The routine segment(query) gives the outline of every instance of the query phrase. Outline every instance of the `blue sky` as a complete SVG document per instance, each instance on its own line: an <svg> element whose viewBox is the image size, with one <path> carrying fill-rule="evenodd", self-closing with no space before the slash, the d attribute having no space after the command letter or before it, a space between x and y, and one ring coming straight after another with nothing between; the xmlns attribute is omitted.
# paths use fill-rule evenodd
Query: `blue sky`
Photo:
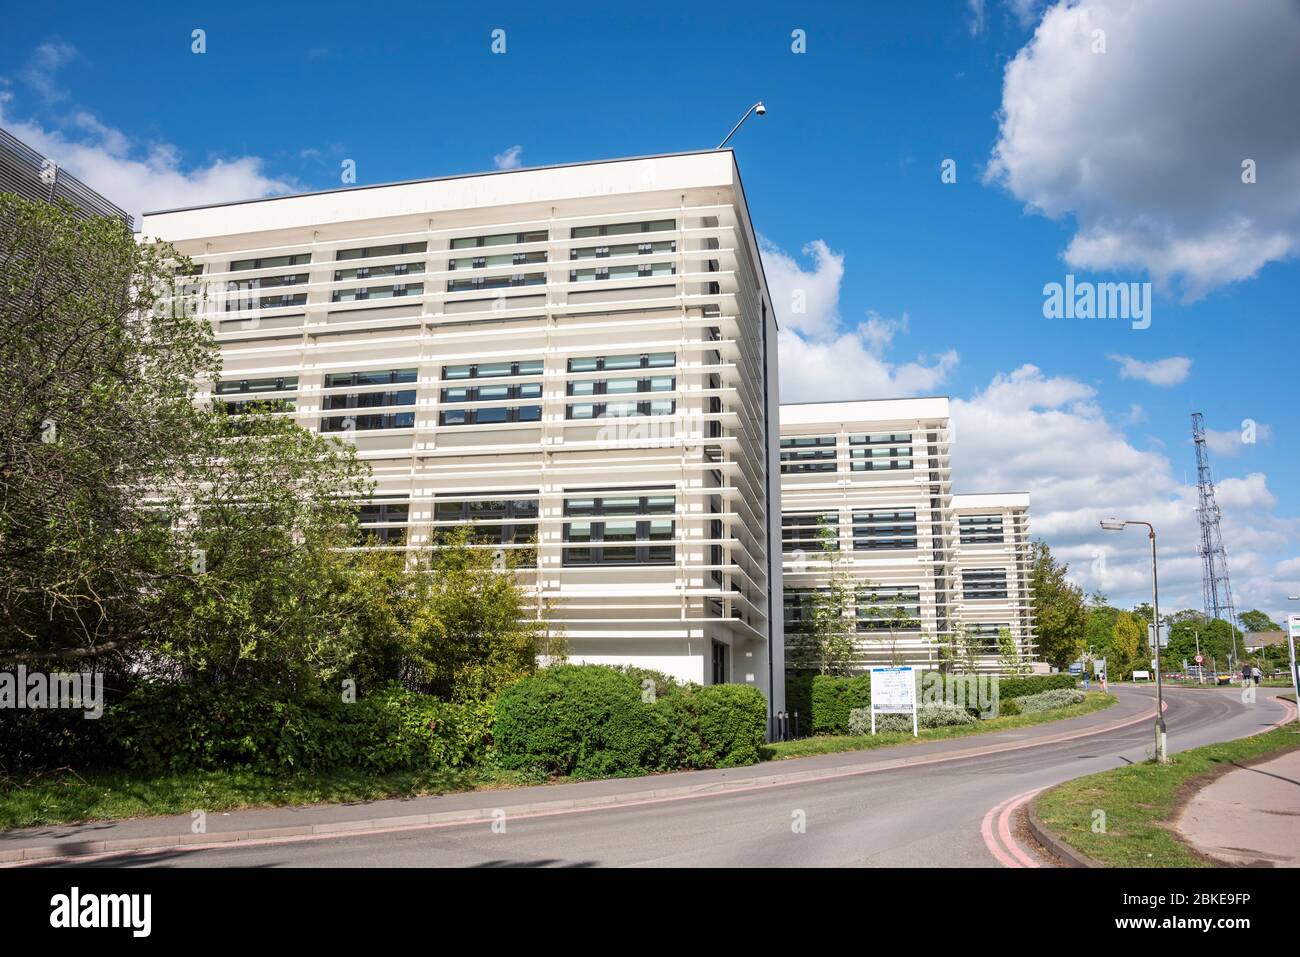
<svg viewBox="0 0 1300 957"><path fill-rule="evenodd" d="M159 5L155 10L67 4L12 7L0 46L0 122L132 211L340 185L340 163L354 159L359 183L710 147L757 98L769 108L733 140L779 311L795 289L807 294L808 313L783 316L783 392L801 400L940 393L954 397L956 490L1030 489L1035 526L1070 563L1078 581L1128 603L1144 598L1141 536L1102 536L1095 518L1112 512L1159 521L1167 557L1164 605L1200 607L1189 413L1202 410L1215 433L1213 458L1238 604L1284 613L1284 594L1300 592L1300 501L1294 384L1300 233L1300 139L1288 100L1300 87L1294 52L1300 14L1288 0L1243 0L1227 22L1211 0L1079 0L1068 5L1029 0L927 2L882 5L742 3L694 6L682 20L576 3L548 16L532 4L405 10L347 5ZM1121 320L1046 320L1042 287L1069 274L1090 281L1156 282L1150 329ZM1257 183L1240 183L1241 158L1258 162ZM506 53L491 53L492 29L505 29ZM205 30L206 53L192 53L192 30ZM955 160L956 183L941 183L940 165ZM1240 441L1244 420L1256 422L1255 442ZM805 30L806 52L794 53L792 31ZM1106 52L1096 52L1093 29L1105 30Z"/></svg>

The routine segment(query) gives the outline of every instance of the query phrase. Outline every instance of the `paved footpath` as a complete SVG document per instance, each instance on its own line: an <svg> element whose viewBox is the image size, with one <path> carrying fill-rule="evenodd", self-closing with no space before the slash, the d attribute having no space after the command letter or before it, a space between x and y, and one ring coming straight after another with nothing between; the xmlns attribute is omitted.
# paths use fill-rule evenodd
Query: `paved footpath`
<svg viewBox="0 0 1300 957"><path fill-rule="evenodd" d="M1180 835L1201 853L1228 864L1251 866L1300 867L1300 751L1293 751L1263 763L1240 767L1221 776L1199 791L1189 802L1176 823Z"/></svg>

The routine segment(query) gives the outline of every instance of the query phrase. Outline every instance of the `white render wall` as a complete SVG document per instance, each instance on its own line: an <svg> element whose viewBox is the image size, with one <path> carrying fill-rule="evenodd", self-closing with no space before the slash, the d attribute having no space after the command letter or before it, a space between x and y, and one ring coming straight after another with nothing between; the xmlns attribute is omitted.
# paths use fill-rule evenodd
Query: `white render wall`
<svg viewBox="0 0 1300 957"><path fill-rule="evenodd" d="M408 508L406 517L385 524L405 531L405 542L383 547L419 548L450 522L434 514L459 502L537 501L536 563L522 573L540 615L566 635L571 660L658 668L680 679L711 683L717 645L729 680L764 689L775 712L784 708L779 564L768 538L779 533L779 480L768 464L776 457L776 325L733 156L726 150L442 179L146 214L141 235L169 240L205 270L198 278L224 359L223 383L296 378L294 387L256 397L294 399L293 417L307 429L352 413L324 408L340 396L415 392L412 403L355 410L357 416L414 413L402 427L346 430L342 435L375 470L377 502ZM632 520L659 528L670 519L672 560L659 564L573 565L565 531L596 517L565 515L585 499L641 500ZM575 420L565 410L593 400L567 395L571 383L671 377L671 389L608 398L672 403L672 413ZM307 281L255 290L252 295L306 295L302 305L251 308L224 293L228 282L305 275ZM672 366L619 372L570 372L570 360L667 355ZM537 407L536 420L464 425L442 424L442 414L505 408ZM494 363L541 363L540 370L472 380L444 378L444 367ZM416 369L414 381L330 387L326 376ZM541 390L537 396L451 402L445 390L498 387ZM423 288L402 297L333 302L336 291L404 284ZM452 292L449 282L540 274L537 284ZM651 265L656 273L571 282L570 270ZM337 270L415 264L422 270L399 277L335 279ZM630 234L573 238L574 229L672 221L670 226ZM232 261L310 254L310 263L231 271ZM424 243L425 250L337 260L339 250ZM637 252L571 261L571 250L629 245ZM453 250L453 240L505 234L520 241ZM546 261L465 267L464 261L487 256L538 257ZM645 500L671 496L671 513L647 513ZM204 383L205 398L243 400L250 394L212 395L216 384ZM532 547L508 541L487 546L507 550ZM501 526L505 519L481 519L480 526Z"/></svg>

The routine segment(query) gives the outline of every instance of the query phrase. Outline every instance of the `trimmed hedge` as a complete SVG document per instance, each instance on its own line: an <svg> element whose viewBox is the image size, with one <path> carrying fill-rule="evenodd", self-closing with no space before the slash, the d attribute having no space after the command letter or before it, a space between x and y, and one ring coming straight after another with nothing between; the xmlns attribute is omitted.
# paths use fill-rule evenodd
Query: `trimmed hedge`
<svg viewBox="0 0 1300 957"><path fill-rule="evenodd" d="M361 767L381 773L395 770L464 767L481 757L490 739L491 710L488 706L450 704L394 686L351 703L321 691L295 695L274 686L227 686L215 688L182 684L143 684L107 710L102 720L108 745L120 765L138 770L175 772L239 767L265 772Z"/></svg>
<svg viewBox="0 0 1300 957"><path fill-rule="evenodd" d="M1074 689L1076 685L1075 676L1064 673L1003 678L999 682L999 699L1019 698L1054 689Z"/></svg>
<svg viewBox="0 0 1300 957"><path fill-rule="evenodd" d="M786 711L793 717L797 712L800 734L812 733L812 686L815 676L807 674L786 674L785 688Z"/></svg>
<svg viewBox="0 0 1300 957"><path fill-rule="evenodd" d="M1011 699L1019 709L1019 713L1028 714L1043 712L1081 703L1086 699L1083 692L1070 689L1052 689L1037 694Z"/></svg>
<svg viewBox="0 0 1300 957"><path fill-rule="evenodd" d="M559 665L512 683L497 699L494 738L502 766L584 778L627 776L676 769L740 766L757 762L766 731L767 702L759 690L745 685L682 686L658 672L596 665Z"/></svg>
<svg viewBox="0 0 1300 957"><path fill-rule="evenodd" d="M870 707L870 675L868 673L851 677L815 676L812 681L811 703L812 715L812 733L817 734L849 734L849 718L851 710Z"/></svg>

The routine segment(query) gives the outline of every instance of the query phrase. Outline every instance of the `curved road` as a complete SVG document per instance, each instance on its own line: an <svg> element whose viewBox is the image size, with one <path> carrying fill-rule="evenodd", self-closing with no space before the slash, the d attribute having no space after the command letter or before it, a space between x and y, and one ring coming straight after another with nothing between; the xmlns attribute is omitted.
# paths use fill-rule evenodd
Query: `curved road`
<svg viewBox="0 0 1300 957"><path fill-rule="evenodd" d="M104 866L724 866L1036 866L1047 861L1006 834L1010 814L989 814L1013 807L1013 800L1068 779L1146 759L1151 751L1152 721L1063 741L1070 729L1086 730L1153 713L1154 688L1114 687L1122 703L1086 718L940 743L767 764L760 769L767 777L810 767L842 767L844 774L786 784L762 784L744 791L506 820L504 833L494 832L487 822L306 840L138 853L83 862ZM1263 688L1255 705L1242 704L1239 689L1166 690L1170 751L1176 751L1260 732L1286 718L1288 708ZM933 755L923 763L866 770L871 764L892 763L904 756ZM488 792L478 802L508 801L515 792ZM653 779L661 782L688 776L672 775ZM1057 740L1034 744L1040 736ZM948 759L943 752L964 752ZM695 772L700 777L722 772Z"/></svg>

